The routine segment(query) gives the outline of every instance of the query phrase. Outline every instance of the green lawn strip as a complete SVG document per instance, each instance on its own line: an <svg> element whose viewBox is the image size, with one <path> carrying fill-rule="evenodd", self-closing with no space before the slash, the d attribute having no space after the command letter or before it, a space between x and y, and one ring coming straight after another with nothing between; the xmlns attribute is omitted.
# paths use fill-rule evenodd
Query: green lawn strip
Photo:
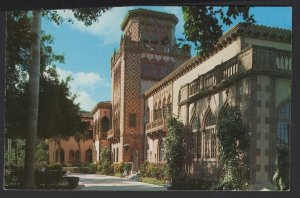
<svg viewBox="0 0 300 198"><path fill-rule="evenodd" d="M163 186L168 183L164 180L162 180L150 177L140 177L139 180L141 182L152 184L156 185Z"/></svg>

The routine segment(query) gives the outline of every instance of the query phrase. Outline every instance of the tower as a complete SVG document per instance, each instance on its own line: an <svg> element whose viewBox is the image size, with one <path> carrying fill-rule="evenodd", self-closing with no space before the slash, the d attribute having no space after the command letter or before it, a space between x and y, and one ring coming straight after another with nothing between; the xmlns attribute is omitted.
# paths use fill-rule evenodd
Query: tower
<svg viewBox="0 0 300 198"><path fill-rule="evenodd" d="M139 164L144 161L144 127L145 123L143 119L144 111L144 104L143 93L174 70L178 66L185 61L190 58L190 47L180 48L176 46L175 29L178 20L175 15L166 13L142 9L137 9L128 12L121 25L123 32L119 50L115 51L111 59L112 98L112 129L108 132L107 137L111 144L112 159L114 163L123 162L133 162L133 170L137 170Z"/></svg>

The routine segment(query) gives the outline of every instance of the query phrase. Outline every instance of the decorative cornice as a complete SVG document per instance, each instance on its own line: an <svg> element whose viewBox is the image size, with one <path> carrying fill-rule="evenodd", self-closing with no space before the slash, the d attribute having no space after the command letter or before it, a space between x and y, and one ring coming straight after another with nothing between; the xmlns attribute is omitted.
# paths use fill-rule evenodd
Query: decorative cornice
<svg viewBox="0 0 300 198"><path fill-rule="evenodd" d="M132 10L128 11L128 12L123 21L121 24L121 28L123 32L124 31L128 23L130 18L132 17L139 16L147 16L154 17L162 19L169 20L176 24L178 23L178 18L173 14L171 14L163 12L156 11L139 8L139 9Z"/></svg>
<svg viewBox="0 0 300 198"><path fill-rule="evenodd" d="M91 112L92 116L99 108L103 107L101 108L111 109L112 107L111 101L102 101L104 102L100 102L95 105Z"/></svg>
<svg viewBox="0 0 300 198"><path fill-rule="evenodd" d="M208 59L233 42L236 41L239 36L256 37L266 39L266 37L271 36L273 41L275 37L281 41L287 43L291 43L291 30L270 27L259 25L250 25L246 26L241 23L239 23L232 28L226 32L224 34L219 40L215 46L213 52L200 56L196 56L188 60L160 81L152 86L151 88L144 93L145 96L158 91L163 87L182 76L194 68Z"/></svg>

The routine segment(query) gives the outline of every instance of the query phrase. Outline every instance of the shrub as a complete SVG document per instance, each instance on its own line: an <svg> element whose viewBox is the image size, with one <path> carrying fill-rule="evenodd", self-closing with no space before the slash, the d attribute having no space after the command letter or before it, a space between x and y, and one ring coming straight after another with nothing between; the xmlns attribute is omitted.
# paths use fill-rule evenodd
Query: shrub
<svg viewBox="0 0 300 198"><path fill-rule="evenodd" d="M245 150L249 145L249 128L244 122L242 118L242 114L240 108L237 106L228 106L224 112L223 116L218 120L217 127L218 132L217 134L220 144L220 159L222 166L222 174L217 183L213 187L213 189L222 190L242 190L246 188L249 176L249 170L247 166L246 159L247 161Z"/></svg>
<svg viewBox="0 0 300 198"><path fill-rule="evenodd" d="M123 162L120 163L112 164L112 167L114 174L118 173L122 174L124 171L124 169L125 163Z"/></svg>
<svg viewBox="0 0 300 198"><path fill-rule="evenodd" d="M52 164L47 166L47 168L46 166L47 170L55 170L62 171L62 167L61 164L55 163L57 164Z"/></svg>
<svg viewBox="0 0 300 198"><path fill-rule="evenodd" d="M273 177L273 181L276 186L278 190L288 190L289 188L289 153L287 149L286 148L282 148L277 150L276 162L275 163L276 167L276 171Z"/></svg>
<svg viewBox="0 0 300 198"><path fill-rule="evenodd" d="M147 161L145 161L140 167L140 172L142 177L151 177L153 178L166 180L169 179L169 171L168 166L167 164L157 163L150 163Z"/></svg>
<svg viewBox="0 0 300 198"><path fill-rule="evenodd" d="M124 170L127 171L128 174L131 170L132 168L132 163L125 163L124 166Z"/></svg>

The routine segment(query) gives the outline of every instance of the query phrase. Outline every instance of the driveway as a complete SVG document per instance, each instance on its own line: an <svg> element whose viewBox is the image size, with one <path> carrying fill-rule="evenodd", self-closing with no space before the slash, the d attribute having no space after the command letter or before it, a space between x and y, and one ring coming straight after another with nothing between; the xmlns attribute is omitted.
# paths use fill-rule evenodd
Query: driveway
<svg viewBox="0 0 300 198"><path fill-rule="evenodd" d="M165 191L168 189L164 187L146 183L133 181L128 179L111 176L92 174L68 174L68 176L73 176L78 177L80 178L79 183L82 186L78 188L78 190L89 191L89 190L96 191Z"/></svg>

